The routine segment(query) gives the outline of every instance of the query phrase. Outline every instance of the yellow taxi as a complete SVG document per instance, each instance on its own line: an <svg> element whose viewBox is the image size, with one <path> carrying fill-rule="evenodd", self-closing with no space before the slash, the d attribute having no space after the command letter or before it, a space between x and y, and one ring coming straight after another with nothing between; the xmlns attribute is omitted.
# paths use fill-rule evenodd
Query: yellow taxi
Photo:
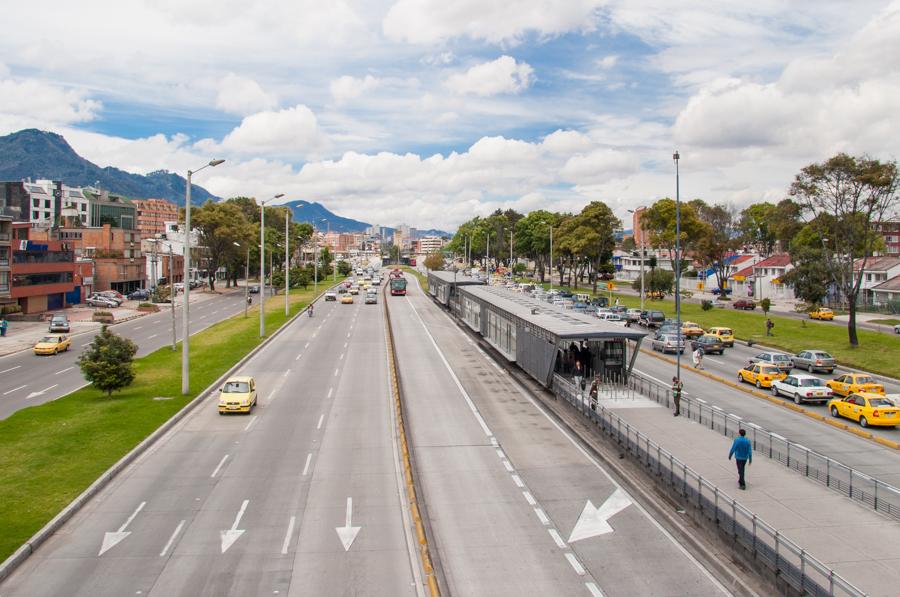
<svg viewBox="0 0 900 597"><path fill-rule="evenodd" d="M349 288L349 293L352 295L358 295L359 293L359 287L358 285L354 285Z"/></svg>
<svg viewBox="0 0 900 597"><path fill-rule="evenodd" d="M762 363L752 363L747 365L738 372L738 381L754 384L758 388L770 388L774 381L786 379L787 374L774 365L770 365Z"/></svg>
<svg viewBox="0 0 900 597"><path fill-rule="evenodd" d="M687 321L682 323L682 334L689 338L696 338L701 336L705 334L705 331L696 323Z"/></svg>
<svg viewBox="0 0 900 597"><path fill-rule="evenodd" d="M71 344L71 340L68 336L60 334L53 334L44 336L34 345L33 350L36 355L52 355L69 350Z"/></svg>
<svg viewBox="0 0 900 597"><path fill-rule="evenodd" d="M249 376L237 376L228 379L219 390L219 399L218 408L219 414L224 414L230 412L238 412L249 413L257 403L257 391L254 378Z"/></svg>
<svg viewBox="0 0 900 597"><path fill-rule="evenodd" d="M734 337L732 328L722 327L711 327L707 333L718 337L726 347L734 347Z"/></svg>
<svg viewBox="0 0 900 597"><path fill-rule="evenodd" d="M863 427L873 426L894 427L900 424L900 409L884 396L876 393L861 392L851 394L845 397L835 398L828 402L829 411L833 417L844 417L856 421Z"/></svg>
<svg viewBox="0 0 900 597"><path fill-rule="evenodd" d="M354 302L352 294L345 294L341 296L340 301L341 304L353 304Z"/></svg>
<svg viewBox="0 0 900 597"><path fill-rule="evenodd" d="M876 381L870 374L849 373L838 377L832 380L827 381L825 385L832 389L835 394L843 396L859 392L879 394L883 395L885 392L884 386Z"/></svg>
<svg viewBox="0 0 900 597"><path fill-rule="evenodd" d="M809 317L812 319L826 320L830 321L834 319L834 312L828 308L821 307L809 312Z"/></svg>

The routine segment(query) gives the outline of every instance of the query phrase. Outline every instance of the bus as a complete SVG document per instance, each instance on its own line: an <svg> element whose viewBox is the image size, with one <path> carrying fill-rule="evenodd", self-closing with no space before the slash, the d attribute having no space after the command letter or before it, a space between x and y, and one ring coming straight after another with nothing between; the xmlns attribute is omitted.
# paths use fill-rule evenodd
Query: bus
<svg viewBox="0 0 900 597"><path fill-rule="evenodd" d="M392 296L405 296L406 294L407 280L403 277L392 277L390 281L390 292Z"/></svg>

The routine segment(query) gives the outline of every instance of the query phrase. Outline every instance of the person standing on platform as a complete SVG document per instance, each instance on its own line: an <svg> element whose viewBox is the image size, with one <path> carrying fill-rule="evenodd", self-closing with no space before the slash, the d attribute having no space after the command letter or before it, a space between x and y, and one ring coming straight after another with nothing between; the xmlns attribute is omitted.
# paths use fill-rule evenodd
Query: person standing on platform
<svg viewBox="0 0 900 597"><path fill-rule="evenodd" d="M672 393L674 402L675 408L674 416L680 416L680 406L681 396L683 389L683 383L677 377L673 377Z"/></svg>
<svg viewBox="0 0 900 597"><path fill-rule="evenodd" d="M752 463L752 445L749 439L746 438L746 431L743 429L739 429L739 435L734 440L728 456L729 461L734 456L738 472L738 479L739 487L742 491L746 489L745 474L745 465Z"/></svg>

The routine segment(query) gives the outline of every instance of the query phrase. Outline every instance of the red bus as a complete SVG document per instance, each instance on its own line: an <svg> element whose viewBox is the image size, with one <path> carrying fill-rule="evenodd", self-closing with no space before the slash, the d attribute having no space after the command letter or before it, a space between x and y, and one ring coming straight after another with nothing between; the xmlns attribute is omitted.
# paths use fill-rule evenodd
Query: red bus
<svg viewBox="0 0 900 597"><path fill-rule="evenodd" d="M392 296L405 296L406 292L407 282L405 278L401 276L399 277L393 277L393 274L390 281L390 292Z"/></svg>

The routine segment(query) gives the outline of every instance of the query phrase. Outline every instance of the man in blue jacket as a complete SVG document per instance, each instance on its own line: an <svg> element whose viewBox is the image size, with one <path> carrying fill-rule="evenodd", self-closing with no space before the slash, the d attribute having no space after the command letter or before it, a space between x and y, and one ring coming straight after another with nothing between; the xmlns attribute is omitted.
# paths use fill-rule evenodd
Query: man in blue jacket
<svg viewBox="0 0 900 597"><path fill-rule="evenodd" d="M728 458L730 460L733 455L735 457L739 478L739 488L743 490L746 489L745 476L745 467L748 463L752 463L752 445L749 439L746 438L746 431L743 429L739 429L739 436L734 439Z"/></svg>

